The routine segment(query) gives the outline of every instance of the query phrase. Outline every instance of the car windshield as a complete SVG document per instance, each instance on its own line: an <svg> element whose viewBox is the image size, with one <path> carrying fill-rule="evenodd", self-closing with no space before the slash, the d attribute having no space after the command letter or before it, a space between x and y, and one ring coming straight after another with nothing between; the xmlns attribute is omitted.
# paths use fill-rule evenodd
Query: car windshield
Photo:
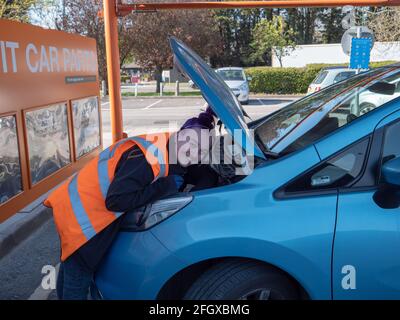
<svg viewBox="0 0 400 320"><path fill-rule="evenodd" d="M242 70L217 70L216 72L221 76L224 81L244 81L244 74Z"/></svg>
<svg viewBox="0 0 400 320"><path fill-rule="evenodd" d="M321 84L324 80L328 74L328 71L322 71L322 73L321 71L313 81L312 84Z"/></svg>
<svg viewBox="0 0 400 320"><path fill-rule="evenodd" d="M256 134L261 141L268 150L278 154L286 154L311 144L317 140L382 105L400 96L400 67L387 67L360 74L326 88L318 93L308 96L289 105L269 116L256 127Z"/></svg>

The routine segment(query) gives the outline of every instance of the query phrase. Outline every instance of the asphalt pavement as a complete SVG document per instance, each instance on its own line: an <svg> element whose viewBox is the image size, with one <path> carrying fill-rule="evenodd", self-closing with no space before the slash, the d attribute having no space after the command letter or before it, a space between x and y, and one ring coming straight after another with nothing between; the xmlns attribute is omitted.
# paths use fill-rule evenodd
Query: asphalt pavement
<svg viewBox="0 0 400 320"><path fill-rule="evenodd" d="M49 220L22 242L11 252L0 259L0 300L9 299L35 299L39 300L48 299L56 299L55 291L50 289L44 289L41 283L45 279L44 284L51 287L50 271L58 266L60 254L59 249L59 239L53 221ZM170 98L157 97L153 98L123 98L123 117L125 131L130 135L145 133L151 131L155 132L170 129L178 128L185 120L198 114L202 108L205 101L201 98ZM253 120L272 112L286 105L297 98L291 97L253 97L248 105L244 107ZM105 147L111 143L109 103L104 98L102 105L103 138Z"/></svg>
<svg viewBox="0 0 400 320"><path fill-rule="evenodd" d="M46 295L40 294L35 297L33 294L41 291L36 289L41 287L42 278L48 273L41 273L47 270L42 267L49 266L56 267L59 262L60 253L59 250L59 239L52 219L45 223L11 252L0 260L0 300L23 300L30 299L47 299L51 293L49 289Z"/></svg>
<svg viewBox="0 0 400 320"><path fill-rule="evenodd" d="M198 115L204 108L205 101L200 97L181 97L177 98L159 97L145 98L133 97L131 98L123 98L123 115L124 131L130 136L151 132L158 132L168 130L176 130L183 124L186 119ZM251 98L248 105L243 107L253 120L254 120L270 113L286 105L298 97L268 97L256 96ZM108 146L111 142L110 111L109 101L103 99L102 106L103 138L103 145Z"/></svg>

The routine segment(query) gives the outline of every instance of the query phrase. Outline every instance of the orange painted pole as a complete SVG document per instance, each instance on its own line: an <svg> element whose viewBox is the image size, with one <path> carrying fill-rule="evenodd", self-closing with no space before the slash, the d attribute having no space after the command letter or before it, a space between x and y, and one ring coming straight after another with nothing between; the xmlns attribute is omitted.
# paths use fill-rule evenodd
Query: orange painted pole
<svg viewBox="0 0 400 320"><path fill-rule="evenodd" d="M347 5L360 6L400 6L400 0L272 0L268 1L262 0L260 1L205 1L181 2L142 3L122 4L118 4L118 13L122 15L126 14L132 11L161 10L195 9L216 9L239 8L282 8L305 7L338 7Z"/></svg>
<svg viewBox="0 0 400 320"><path fill-rule="evenodd" d="M116 12L116 0L103 0L103 7L105 34L105 38L107 62L107 70L110 106L110 113L112 136L113 143L123 138L122 108L120 78L120 60L118 38L118 18Z"/></svg>

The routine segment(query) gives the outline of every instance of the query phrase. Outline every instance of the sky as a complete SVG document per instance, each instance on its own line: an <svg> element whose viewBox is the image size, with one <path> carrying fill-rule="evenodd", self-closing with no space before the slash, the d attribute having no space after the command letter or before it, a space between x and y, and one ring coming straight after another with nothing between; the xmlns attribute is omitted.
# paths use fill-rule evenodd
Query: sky
<svg viewBox="0 0 400 320"><path fill-rule="evenodd" d="M40 26L46 28L55 29L55 22L54 24L56 13L58 8L61 8L63 0L38 0L39 4L38 7L35 7L30 10L30 19L32 24Z"/></svg>

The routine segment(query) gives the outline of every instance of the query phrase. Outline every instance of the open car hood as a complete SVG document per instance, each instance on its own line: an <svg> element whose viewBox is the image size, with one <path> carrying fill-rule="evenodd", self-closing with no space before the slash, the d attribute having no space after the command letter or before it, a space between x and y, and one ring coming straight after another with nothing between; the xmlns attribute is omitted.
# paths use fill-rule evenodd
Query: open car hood
<svg viewBox="0 0 400 320"><path fill-rule="evenodd" d="M204 98L215 113L221 120L230 134L235 136L235 142L242 146L247 155L254 155L264 159L266 158L254 140L254 137L246 124L240 103L230 89L219 75L198 55L181 41L171 36L170 41L171 48L174 55L174 61L176 65L200 90Z"/></svg>

